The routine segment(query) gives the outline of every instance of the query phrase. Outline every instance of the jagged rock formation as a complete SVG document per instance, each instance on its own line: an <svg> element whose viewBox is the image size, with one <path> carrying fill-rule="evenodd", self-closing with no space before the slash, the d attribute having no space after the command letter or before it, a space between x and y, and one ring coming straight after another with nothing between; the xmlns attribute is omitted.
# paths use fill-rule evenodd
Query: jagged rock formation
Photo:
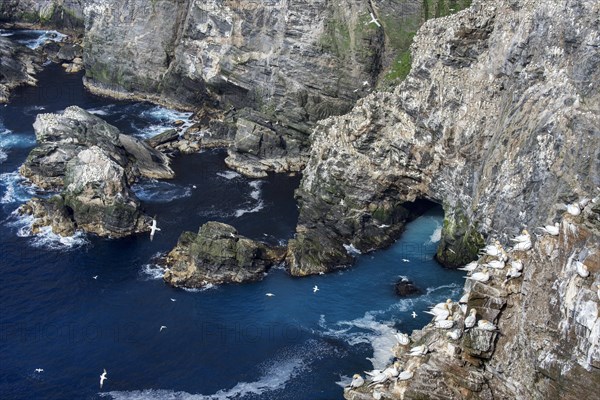
<svg viewBox="0 0 600 400"><path fill-rule="evenodd" d="M76 228L104 236L122 236L141 231L147 230L146 218L139 209L140 203L129 187L139 176L162 179L172 178L174 174L170 168L168 158L142 141L120 133L118 129L75 105L67 108L62 114L39 114L34 124L38 146L32 150L19 172L41 188L61 192L60 196L46 200L34 199L31 204L26 205L20 210L37 218L36 225L50 224L57 234L67 234Z"/></svg>
<svg viewBox="0 0 600 400"><path fill-rule="evenodd" d="M21 22L37 24L44 26L58 27L62 29L73 30L82 30L84 20L83 11L83 7L86 0L4 0L0 2L0 22L6 21L13 22Z"/></svg>
<svg viewBox="0 0 600 400"><path fill-rule="evenodd" d="M261 280L271 266L282 261L286 250L282 248L272 248L267 245L241 236L231 225L215 222L208 222L201 226L198 233L184 232L180 237L176 247L166 256L165 263L167 269L164 276L164 280L173 286L194 287L202 287L209 284L238 283Z"/></svg>
<svg viewBox="0 0 600 400"><path fill-rule="evenodd" d="M38 58L35 53L26 47L13 42L5 37L0 37L0 104L7 103L9 99L10 91L16 87L24 84L33 86L38 82L35 78L35 73L41 68L38 61Z"/></svg>
<svg viewBox="0 0 600 400"><path fill-rule="evenodd" d="M410 346L397 345L393 350L398 368L413 374L410 379L403 381L392 380L380 385L366 385L355 390L345 390L345 398L352 400L374 399L374 392L381 394L381 399L418 399L425 398L448 399L580 399L593 397L600 389L600 300L597 289L600 278L600 196L578 217L565 214L560 222L559 236L544 235L537 237L531 250L511 252L510 260L521 260L524 267L522 276L506 281L506 270L491 270L491 279L485 282L468 281L464 288L468 296L464 311L476 310L478 320L490 320L498 329L490 331L477 327L465 329L465 314L457 302L453 307L454 326L450 330L438 328L433 321L423 329L412 334ZM410 356L410 349L422 345L428 345L427 355ZM586 266L590 275L586 278L578 274L576 264L579 260ZM449 338L448 332L457 333L458 339ZM480 263L488 262L490 257L485 257Z"/></svg>
<svg viewBox="0 0 600 400"><path fill-rule="evenodd" d="M524 225L536 225L546 222L559 212L557 205L587 194L600 185L599 163L600 145L599 89L596 83L600 80L598 10L593 1L581 0L566 4L530 1L502 1L493 5L481 2L457 15L427 22L414 40L412 73L394 92L372 94L361 100L348 115L324 120L314 132L311 154L298 194L301 209L296 238L290 244L289 260L292 272L300 274L316 273L350 263L343 244L352 244L362 252L396 238L405 203L424 197L444 205L446 216L438 259L449 266L455 266L474 258L486 235L495 235L501 238L516 232Z"/></svg>

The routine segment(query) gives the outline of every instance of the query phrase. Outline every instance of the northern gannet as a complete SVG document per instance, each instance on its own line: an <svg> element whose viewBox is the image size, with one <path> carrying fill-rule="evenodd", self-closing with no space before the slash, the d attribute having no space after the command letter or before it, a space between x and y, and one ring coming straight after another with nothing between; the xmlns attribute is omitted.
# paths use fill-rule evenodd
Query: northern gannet
<svg viewBox="0 0 600 400"><path fill-rule="evenodd" d="M516 242L518 243L523 242L531 241L531 237L529 233L526 229L523 229L522 233L514 238L510 239L511 241Z"/></svg>
<svg viewBox="0 0 600 400"><path fill-rule="evenodd" d="M156 218L153 218L152 223L152 224L148 226L151 228L150 237L151 242L156 232L156 231L160 231L161 229L157 227L157 223Z"/></svg>
<svg viewBox="0 0 600 400"><path fill-rule="evenodd" d="M395 334L395 336L399 344L404 346L409 344L410 343L410 339L408 334L398 332L398 333Z"/></svg>
<svg viewBox="0 0 600 400"><path fill-rule="evenodd" d="M476 309L471 309L469 312L469 316L466 317L464 321L465 328L468 329L469 329L475 326L476 320Z"/></svg>
<svg viewBox="0 0 600 400"><path fill-rule="evenodd" d="M588 269L586 265L580 261L577 260L573 262L573 263L579 276L581 276L583 278L587 278L590 274Z"/></svg>
<svg viewBox="0 0 600 400"><path fill-rule="evenodd" d="M40 368L38 368L34 370L36 371L34 372L39 373L44 372L44 369Z"/></svg>
<svg viewBox="0 0 600 400"><path fill-rule="evenodd" d="M516 251L527 251L531 249L532 245L531 241L526 241L517 243L513 246L513 250Z"/></svg>
<svg viewBox="0 0 600 400"><path fill-rule="evenodd" d="M266 293L266 296L271 297L276 296L272 293Z"/></svg>
<svg viewBox="0 0 600 400"><path fill-rule="evenodd" d="M94 279L97 280L98 276L97 274L96 276L91 277Z"/></svg>
<svg viewBox="0 0 600 400"><path fill-rule="evenodd" d="M474 271L478 266L479 265L477 261L473 261L458 269L459 270L470 272Z"/></svg>
<svg viewBox="0 0 600 400"><path fill-rule="evenodd" d="M496 331L497 329L497 327L491 322L484 319L480 320L479 320L477 324L477 328L480 329L488 331Z"/></svg>
<svg viewBox="0 0 600 400"><path fill-rule="evenodd" d="M103 373L100 376L100 388L104 387L103 386L104 381L108 379L106 375L107 375L107 373L106 369L103 369Z"/></svg>
<svg viewBox="0 0 600 400"><path fill-rule="evenodd" d="M490 275L487 268L484 268L481 272L476 272L470 276L464 277L468 279L484 283L488 281L490 279Z"/></svg>
<svg viewBox="0 0 600 400"><path fill-rule="evenodd" d="M468 303L469 298L470 294L471 293L467 292L463 294L463 296L458 300L459 304L464 304Z"/></svg>
<svg viewBox="0 0 600 400"><path fill-rule="evenodd" d="M578 203L574 203L566 206L566 209L568 213L574 216L578 216L581 212L581 208L579 204Z"/></svg>
<svg viewBox="0 0 600 400"><path fill-rule="evenodd" d="M538 229L547 234L553 236L558 236L559 234L559 223L557 222L553 225L546 225L543 227L538 227Z"/></svg>
<svg viewBox="0 0 600 400"><path fill-rule="evenodd" d="M427 354L429 350L427 345L419 345L421 346L417 346L410 349L409 354L411 356L422 356Z"/></svg>
<svg viewBox="0 0 600 400"><path fill-rule="evenodd" d="M481 254L483 254L491 256L498 256L500 253L500 246L498 241L496 240L494 243L489 245L485 246L481 252Z"/></svg>
<svg viewBox="0 0 600 400"><path fill-rule="evenodd" d="M516 270L520 272L521 271L523 270L523 264L521 260L519 259L513 259L515 260L511 260L510 264L511 268Z"/></svg>
<svg viewBox="0 0 600 400"><path fill-rule="evenodd" d="M315 292L319 291L319 289L317 285L316 284L313 288L313 293L317 293Z"/></svg>
<svg viewBox="0 0 600 400"><path fill-rule="evenodd" d="M352 382L350 384L350 388L357 388L363 386L365 382L363 378L359 374L355 374L354 373Z"/></svg>
<svg viewBox="0 0 600 400"><path fill-rule="evenodd" d="M177 299L171 298L169 299L173 302L177 301L175 300Z"/></svg>
<svg viewBox="0 0 600 400"><path fill-rule="evenodd" d="M506 277L503 283L504 286L510 279L514 279L519 278L522 274L522 272L513 267L512 266L508 272L507 271Z"/></svg>
<svg viewBox="0 0 600 400"><path fill-rule="evenodd" d="M400 372L397 379L400 381L405 381L410 379L413 377L414 373L411 371L405 370L407 371L404 371Z"/></svg>
<svg viewBox="0 0 600 400"><path fill-rule="evenodd" d="M414 310L411 315L413 318L416 318L417 316L416 312Z"/></svg>
<svg viewBox="0 0 600 400"><path fill-rule="evenodd" d="M448 319L441 321L437 321L435 324L436 327L442 329L449 329L453 327L454 325L453 317L448 317Z"/></svg>
<svg viewBox="0 0 600 400"><path fill-rule="evenodd" d="M447 337L448 337L453 340L459 340L462 335L462 333L460 329L457 329L447 332Z"/></svg>
<svg viewBox="0 0 600 400"><path fill-rule="evenodd" d="M159 332L160 332L165 329L167 329L167 326L161 326L159 330Z"/></svg>
<svg viewBox="0 0 600 400"><path fill-rule="evenodd" d="M410 260L408 259L402 259L402 261L406 263L410 262Z"/></svg>
<svg viewBox="0 0 600 400"><path fill-rule="evenodd" d="M377 20L372 12L370 14L371 19L367 24L375 23L378 27L381 27L381 25L378 20Z"/></svg>
<svg viewBox="0 0 600 400"><path fill-rule="evenodd" d="M368 371L364 371L364 373L368 376L373 377L378 375L382 373L383 372L382 370L374 369L375 370Z"/></svg>
<svg viewBox="0 0 600 400"><path fill-rule="evenodd" d="M500 260L493 260L488 263L484 264L486 267L494 269L504 269L505 265L505 262Z"/></svg>

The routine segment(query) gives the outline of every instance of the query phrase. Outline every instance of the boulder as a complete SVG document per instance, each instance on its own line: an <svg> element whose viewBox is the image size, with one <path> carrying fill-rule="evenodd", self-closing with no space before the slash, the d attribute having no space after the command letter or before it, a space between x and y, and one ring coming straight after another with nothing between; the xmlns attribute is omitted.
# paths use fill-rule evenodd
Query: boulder
<svg viewBox="0 0 600 400"><path fill-rule="evenodd" d="M413 282L403 276L394 286L396 294L399 296L404 297L418 294L422 292Z"/></svg>
<svg viewBox="0 0 600 400"><path fill-rule="evenodd" d="M208 222L201 226L198 233L185 232L181 235L175 248L167 255L165 263L168 268L163 280L174 286L189 287L200 287L210 284L238 283L261 280L268 269L273 265L282 261L285 255L285 248L275 248L239 235L235 228L229 225L217 222Z"/></svg>
<svg viewBox="0 0 600 400"><path fill-rule="evenodd" d="M179 132L175 129L170 129L165 131L146 140L146 143L153 148L155 148L161 145L175 141L179 139Z"/></svg>
<svg viewBox="0 0 600 400"><path fill-rule="evenodd" d="M38 57L33 51L26 47L18 44L5 37L0 37L0 104L7 103L12 89L21 85L29 85L34 86L37 82L34 76L37 71L41 68Z"/></svg>

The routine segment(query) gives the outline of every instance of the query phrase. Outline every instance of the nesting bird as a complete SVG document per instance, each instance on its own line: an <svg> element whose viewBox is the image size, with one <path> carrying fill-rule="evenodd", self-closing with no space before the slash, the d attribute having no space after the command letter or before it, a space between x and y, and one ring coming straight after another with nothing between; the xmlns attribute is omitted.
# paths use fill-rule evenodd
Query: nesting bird
<svg viewBox="0 0 600 400"><path fill-rule="evenodd" d="M514 259L513 261L512 259L510 263L511 269L515 269L517 271L521 272L523 269L523 264L521 260L519 259Z"/></svg>
<svg viewBox="0 0 600 400"><path fill-rule="evenodd" d="M511 267L509 271L508 271L506 275L506 279L504 280L503 284L505 284L511 279L515 279L521 276L522 274L523 273L519 270L513 267Z"/></svg>
<svg viewBox="0 0 600 400"><path fill-rule="evenodd" d="M580 207L579 203L573 203L566 206L566 208L567 212L571 215L576 216L580 215L581 211L581 207Z"/></svg>
<svg viewBox="0 0 600 400"><path fill-rule="evenodd" d="M476 314L476 309L471 309L468 316L465 318L464 323L466 329L469 329L475 326L476 320L477 319Z"/></svg>
<svg viewBox="0 0 600 400"><path fill-rule="evenodd" d="M411 371L405 370L407 371L403 371L399 374L397 379L400 381L405 381L411 379L414 375L415 374Z"/></svg>
<svg viewBox="0 0 600 400"><path fill-rule="evenodd" d="M478 272L476 272L470 276L467 276L466 279L468 279L484 283L488 281L490 278L489 270L485 267L482 271Z"/></svg>
<svg viewBox="0 0 600 400"><path fill-rule="evenodd" d="M429 350L427 345L419 345L421 346L417 346L410 349L409 355L412 356L422 356L427 354Z"/></svg>
<svg viewBox="0 0 600 400"><path fill-rule="evenodd" d="M493 260L488 263L484 264L486 267L494 269L504 269L505 265L505 262L501 260Z"/></svg>
<svg viewBox="0 0 600 400"><path fill-rule="evenodd" d="M449 329L453 327L454 325L454 321L452 317L448 317L448 319L441 321L436 321L435 325L437 328L444 329Z"/></svg>
<svg viewBox="0 0 600 400"><path fill-rule="evenodd" d="M501 253L501 249L502 249L500 244L496 239L493 244L488 245L484 247L481 253L482 254L492 256L499 256Z"/></svg>
<svg viewBox="0 0 600 400"><path fill-rule="evenodd" d="M537 228L546 234L553 236L558 236L559 234L559 223L557 222L553 225L546 225L543 227L539 227Z"/></svg>
<svg viewBox="0 0 600 400"><path fill-rule="evenodd" d="M428 311L424 312L435 316L435 321L441 321L445 320L452 315L452 300L448 299L445 303L438 303Z"/></svg>
<svg viewBox="0 0 600 400"><path fill-rule="evenodd" d="M402 333L398 332L400 333L396 333L395 336L399 344L404 346L409 344L410 343L410 339L408 334Z"/></svg>
<svg viewBox="0 0 600 400"><path fill-rule="evenodd" d="M457 329L447 332L447 337L448 337L453 340L459 340L462 335L462 333L460 329Z"/></svg>
<svg viewBox="0 0 600 400"><path fill-rule="evenodd" d="M478 261L473 261L460 268L457 269L459 270L469 272L473 272L478 266L479 264L476 262Z"/></svg>
<svg viewBox="0 0 600 400"><path fill-rule="evenodd" d="M497 327L491 322L484 319L480 320L479 320L477 324L477 328L480 329L488 331L493 331L497 330Z"/></svg>
<svg viewBox="0 0 600 400"><path fill-rule="evenodd" d="M581 276L583 278L587 278L590 274L588 269L586 265L580 261L577 260L573 262L573 263L579 276Z"/></svg>
<svg viewBox="0 0 600 400"><path fill-rule="evenodd" d="M513 250L516 251L526 251L530 250L532 246L532 242L530 241L525 241L517 243L513 246Z"/></svg>
<svg viewBox="0 0 600 400"><path fill-rule="evenodd" d="M355 374L354 373L352 382L350 384L350 388L354 389L363 386L365 382L361 375L357 374Z"/></svg>
<svg viewBox="0 0 600 400"><path fill-rule="evenodd" d="M522 233L514 238L511 239L511 241L519 243L522 242L532 241L529 233L526 229L523 229Z"/></svg>

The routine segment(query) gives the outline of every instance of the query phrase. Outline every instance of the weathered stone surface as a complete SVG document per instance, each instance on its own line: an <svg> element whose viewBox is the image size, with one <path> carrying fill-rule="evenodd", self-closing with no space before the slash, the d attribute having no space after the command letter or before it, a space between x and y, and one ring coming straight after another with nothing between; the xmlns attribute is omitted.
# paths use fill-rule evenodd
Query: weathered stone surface
<svg viewBox="0 0 600 400"><path fill-rule="evenodd" d="M0 2L0 21L5 21L22 22L36 24L64 29L82 31L84 19L83 12L83 8L84 4L95 0L4 0Z"/></svg>
<svg viewBox="0 0 600 400"><path fill-rule="evenodd" d="M64 218L70 219L74 227L103 236L117 237L147 230L146 218L139 210L139 202L128 186L141 176L152 178L172 178L174 174L169 165L169 158L138 139L121 134L118 129L75 105L67 108L62 114L39 114L34 124L38 146L32 150L19 172L41 188L61 191L60 197L52 199L53 204L31 204L23 211L36 216L35 225L50 224L56 234L69 234ZM42 203L47 200L35 200Z"/></svg>
<svg viewBox="0 0 600 400"><path fill-rule="evenodd" d="M12 41L4 37L0 37L0 104L8 102L11 90L16 87L22 85L29 85L34 86L37 82L34 76L37 71L41 68L38 62L36 54L31 50Z"/></svg>
<svg viewBox="0 0 600 400"><path fill-rule="evenodd" d="M209 222L201 226L198 233L185 232L180 236L177 246L167 255L165 263L168 268L164 276L165 281L174 286L193 287L200 287L210 284L237 283L260 280L271 266L282 261L285 254L285 249L279 248L272 248L262 243L254 241L239 235L233 227L222 223L214 222Z"/></svg>
<svg viewBox="0 0 600 400"><path fill-rule="evenodd" d="M175 129L169 129L153 137L146 140L146 143L152 147L155 148L166 143L175 141L179 139L179 132Z"/></svg>

